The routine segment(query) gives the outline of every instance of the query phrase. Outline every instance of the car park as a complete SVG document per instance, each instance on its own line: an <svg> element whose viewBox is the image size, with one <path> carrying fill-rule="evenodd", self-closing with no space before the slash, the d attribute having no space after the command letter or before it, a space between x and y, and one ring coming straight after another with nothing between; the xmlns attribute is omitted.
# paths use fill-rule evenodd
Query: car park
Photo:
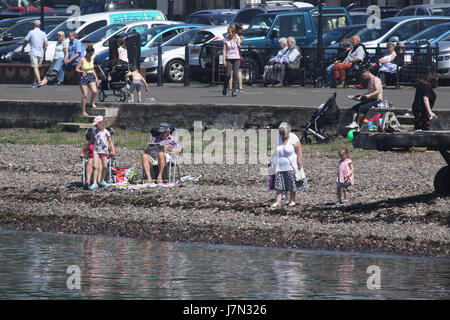
<svg viewBox="0 0 450 320"><path fill-rule="evenodd" d="M202 25L195 25L178 24L174 25L163 25L151 28L144 31L140 33L141 39L141 50L156 47L160 44L163 44L179 34L194 28L202 27L206 27ZM101 52L96 54L94 59L96 63L103 62L109 58L109 50L105 50Z"/></svg>
<svg viewBox="0 0 450 320"><path fill-rule="evenodd" d="M212 26L214 27L198 28L184 32L162 45L162 63L164 78L170 82L184 82L185 48L189 44L190 55L194 55L199 53L202 45L210 42L214 40L223 40L223 36L226 32L228 26ZM142 51L141 54L141 66L145 67L147 75L152 76L157 76L158 56L158 48L153 47Z"/></svg>
<svg viewBox="0 0 450 320"><path fill-rule="evenodd" d="M394 17L380 20L380 29L370 29L366 27L357 33L361 40L362 44L371 49L367 50L371 53L374 53L377 46L386 47L387 42L396 42L403 41L420 32L432 26L443 23L450 22L450 17L431 17Z"/></svg>
<svg viewBox="0 0 450 320"><path fill-rule="evenodd" d="M16 63L29 63L29 54L27 53L16 52L15 50L22 47L22 46L25 41L25 36L19 40L15 43L7 46L0 47L0 62L5 63L13 62ZM57 23L53 25L45 25L44 30L46 33L50 32L57 27Z"/></svg>
<svg viewBox="0 0 450 320"><path fill-rule="evenodd" d="M285 3L281 2L282 3L271 4L266 6L262 5L254 7L249 8L245 8L239 11L234 18L231 24L235 25L235 24L239 23L243 25L244 30L247 29L257 15L271 13L275 13L288 12L298 7L290 3L286 3L286 0ZM304 4L307 6L312 7L312 4Z"/></svg>
<svg viewBox="0 0 450 320"><path fill-rule="evenodd" d="M401 16L450 16L450 4L426 4L422 5L415 5L409 6L404 8L398 12L396 16L400 17Z"/></svg>
<svg viewBox="0 0 450 320"><path fill-rule="evenodd" d="M52 61L53 58L57 40L57 33L60 31L66 32L66 37L71 30L78 34L78 38L81 39L95 31L103 27L111 24L129 21L152 20L158 21L167 20L165 16L162 12L155 10L134 10L130 11L113 11L91 14L67 19L67 20L59 25L48 34L48 45L46 55L46 60ZM29 45L25 48L25 52L29 52Z"/></svg>
<svg viewBox="0 0 450 320"><path fill-rule="evenodd" d="M235 9L227 10L220 9L218 10L204 10L198 11L183 19L183 22L187 24L192 24L213 25L229 25L237 13L239 11Z"/></svg>
<svg viewBox="0 0 450 320"><path fill-rule="evenodd" d="M141 33L152 28L156 26L160 26L178 24L180 23L175 21L161 20L149 20L147 21L133 21L111 24L89 34L80 40L85 47L91 42L94 46L95 54L98 54L104 51L109 49L109 39L115 36L120 34L134 31L138 33Z"/></svg>
<svg viewBox="0 0 450 320"><path fill-rule="evenodd" d="M36 17L32 17L30 18L22 19L18 21L8 28L3 31L0 35L0 46L8 46L15 43L23 37L27 35L29 31L33 30L33 23L36 19ZM55 24L59 24L67 20L68 16L63 16L61 17L48 17L44 20L48 24L54 25Z"/></svg>

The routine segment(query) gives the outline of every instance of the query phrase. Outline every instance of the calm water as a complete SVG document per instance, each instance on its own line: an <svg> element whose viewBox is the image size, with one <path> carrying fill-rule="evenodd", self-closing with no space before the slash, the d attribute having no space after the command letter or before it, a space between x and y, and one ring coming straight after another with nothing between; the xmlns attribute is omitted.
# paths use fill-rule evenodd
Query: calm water
<svg viewBox="0 0 450 320"><path fill-rule="evenodd" d="M184 244L95 236L81 236L20 232L0 231L0 299L57 298L116 298L173 299L221 299L225 298L246 299L368 299L394 299L415 298L450 299L450 259L436 259L412 258L397 256L322 252L197 244ZM367 268L372 264L381 268L381 290L371 290L367 289ZM72 265L79 266L81 278L79 290L67 288L67 268Z"/></svg>

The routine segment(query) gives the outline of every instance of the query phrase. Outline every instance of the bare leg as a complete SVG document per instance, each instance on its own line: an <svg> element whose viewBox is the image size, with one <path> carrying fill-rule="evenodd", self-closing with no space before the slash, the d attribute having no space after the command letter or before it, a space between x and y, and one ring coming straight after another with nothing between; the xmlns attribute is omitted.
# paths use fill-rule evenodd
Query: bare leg
<svg viewBox="0 0 450 320"><path fill-rule="evenodd" d="M295 202L295 198L296 192L294 191L295 192L290 192L290 202Z"/></svg>
<svg viewBox="0 0 450 320"><path fill-rule="evenodd" d="M233 72L232 70L231 75L229 82L229 89L231 92L232 88L233 76Z"/></svg>
<svg viewBox="0 0 450 320"><path fill-rule="evenodd" d="M35 66L36 67L33 67L34 74L36 81L37 79L36 83L39 83L41 80L40 76L39 67Z"/></svg>
<svg viewBox="0 0 450 320"><path fill-rule="evenodd" d="M105 180L107 168L107 162L108 160L105 154L102 154L100 159L102 163L101 174L100 182L106 181Z"/></svg>
<svg viewBox="0 0 450 320"><path fill-rule="evenodd" d="M99 180L98 175L99 177L99 165L100 159L98 154L94 153L93 162L94 160L94 166L93 179L93 183L96 184L97 184L98 180Z"/></svg>
<svg viewBox="0 0 450 320"><path fill-rule="evenodd" d="M283 195L284 192L280 190L276 190L276 201L273 205L272 203L272 207L281 206L281 203Z"/></svg>
<svg viewBox="0 0 450 320"><path fill-rule="evenodd" d="M153 181L151 175L150 167L151 163L150 156L147 154L143 154L142 157L142 163L145 173L146 176L150 183L154 182ZM145 176L144 179L145 181Z"/></svg>
<svg viewBox="0 0 450 320"><path fill-rule="evenodd" d="M159 168L158 175L158 180L162 180L162 176L166 163L166 157L164 152L159 152L158 155L158 170Z"/></svg>
<svg viewBox="0 0 450 320"><path fill-rule="evenodd" d="M341 201L342 199L342 194L341 190L342 192L342 187L337 187L337 195L338 201Z"/></svg>
<svg viewBox="0 0 450 320"><path fill-rule="evenodd" d="M88 87L86 86L82 86L81 84L80 88L82 92L82 102L81 100L82 114L84 116L89 116L86 112L86 103L88 96Z"/></svg>
<svg viewBox="0 0 450 320"><path fill-rule="evenodd" d="M343 188L343 193L344 199L342 200L348 200L348 191L346 187Z"/></svg>
<svg viewBox="0 0 450 320"><path fill-rule="evenodd" d="M94 160L92 159L88 159L86 166L86 182L89 187L91 184L92 175L94 166Z"/></svg>
<svg viewBox="0 0 450 320"><path fill-rule="evenodd" d="M90 84L89 82L89 87L91 90L91 100L90 100L92 108L96 108L95 101L95 99L97 95L97 87L95 82L91 82Z"/></svg>
<svg viewBox="0 0 450 320"><path fill-rule="evenodd" d="M101 159L99 159L98 164L98 172L101 173L103 168L102 162ZM99 174L98 173L97 180L95 183L99 184L101 181L101 175Z"/></svg>

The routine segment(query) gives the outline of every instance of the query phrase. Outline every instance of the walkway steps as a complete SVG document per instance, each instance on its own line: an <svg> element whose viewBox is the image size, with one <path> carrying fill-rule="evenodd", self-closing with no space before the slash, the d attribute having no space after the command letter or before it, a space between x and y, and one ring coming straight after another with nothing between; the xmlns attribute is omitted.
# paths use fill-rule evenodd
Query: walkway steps
<svg viewBox="0 0 450 320"><path fill-rule="evenodd" d="M117 121L119 108L115 107L99 107L95 108L86 108L86 112L90 115L88 117L84 117L80 118L80 121L74 122L63 122L58 124L63 125L63 130L68 131L77 131L80 129L88 129L93 127L92 123L95 117L100 115L104 117L107 126L111 126L115 125Z"/></svg>

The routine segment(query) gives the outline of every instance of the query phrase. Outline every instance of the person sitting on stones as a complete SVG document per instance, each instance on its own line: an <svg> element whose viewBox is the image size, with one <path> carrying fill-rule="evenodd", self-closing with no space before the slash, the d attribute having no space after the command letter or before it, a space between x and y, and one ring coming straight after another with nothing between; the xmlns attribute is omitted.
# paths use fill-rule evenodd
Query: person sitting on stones
<svg viewBox="0 0 450 320"><path fill-rule="evenodd" d="M297 45L294 37L288 37L287 42L288 48L286 54L282 56L281 61L273 66L272 73L270 79L273 84L267 86L280 87L283 85L286 69L298 69L300 66L301 57L300 50Z"/></svg>
<svg viewBox="0 0 450 320"><path fill-rule="evenodd" d="M357 104L352 107L353 115L352 123L345 128L354 129L358 129L364 116L370 108L377 107L378 103L383 100L383 92L382 83L380 79L372 74L368 68L364 68L361 75L363 79L368 80L368 93L362 96L362 102Z"/></svg>
<svg viewBox="0 0 450 320"><path fill-rule="evenodd" d="M181 152L182 149L180 145L179 141L175 136L171 135L170 129L168 123L161 123L158 131L158 135L151 138L149 143L146 148L145 152L142 156L142 164L147 178L150 183L154 183L152 178L150 169L152 165L157 165L158 167L157 183L159 184L163 183L163 172L166 164L170 162L171 158L170 152Z"/></svg>

